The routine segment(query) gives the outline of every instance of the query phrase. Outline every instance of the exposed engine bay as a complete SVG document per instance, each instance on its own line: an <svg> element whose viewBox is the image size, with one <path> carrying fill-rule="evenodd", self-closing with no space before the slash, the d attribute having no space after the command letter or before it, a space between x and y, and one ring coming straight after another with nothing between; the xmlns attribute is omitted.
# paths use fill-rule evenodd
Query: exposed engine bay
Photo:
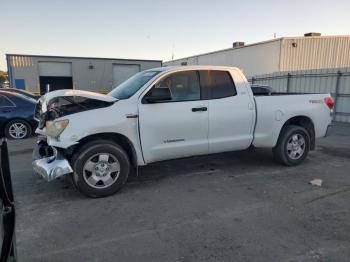
<svg viewBox="0 0 350 262"><path fill-rule="evenodd" d="M39 129L44 128L47 121L52 121L56 119L64 116L94 109L102 108L110 106L116 102L114 101L105 101L86 97L80 96L61 96L59 97L55 97L46 102L46 109L47 110L43 109L43 104L41 100L38 103L35 110L35 117L39 122Z"/></svg>

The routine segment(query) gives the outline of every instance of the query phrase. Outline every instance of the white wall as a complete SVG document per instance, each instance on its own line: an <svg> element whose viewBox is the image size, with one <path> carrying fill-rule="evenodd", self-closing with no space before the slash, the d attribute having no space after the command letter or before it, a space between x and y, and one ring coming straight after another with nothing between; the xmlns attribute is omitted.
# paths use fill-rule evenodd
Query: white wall
<svg viewBox="0 0 350 262"><path fill-rule="evenodd" d="M230 66L234 66L240 68L248 76L267 73L274 72L279 70L280 44L280 39L275 40L247 46L240 48L234 48L191 57L167 62L163 65L181 65L181 63L185 62L189 65L207 65Z"/></svg>
<svg viewBox="0 0 350 262"><path fill-rule="evenodd" d="M291 38L293 37L283 38L281 45L281 52L280 71L299 70L312 69L331 68L350 67L350 36L324 36L322 37L299 37Z"/></svg>
<svg viewBox="0 0 350 262"><path fill-rule="evenodd" d="M189 65L212 65L235 66L241 68L248 77L256 75L264 74L283 71L296 70L304 70L328 68L350 67L350 36L322 36L318 37L289 37L277 39L245 46L241 48L229 49L190 57L167 62L163 65L181 65L184 61Z"/></svg>

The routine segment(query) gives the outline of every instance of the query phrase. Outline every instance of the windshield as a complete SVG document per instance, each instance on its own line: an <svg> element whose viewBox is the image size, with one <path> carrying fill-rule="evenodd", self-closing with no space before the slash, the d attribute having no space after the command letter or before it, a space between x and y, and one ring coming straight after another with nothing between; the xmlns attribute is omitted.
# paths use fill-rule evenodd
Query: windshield
<svg viewBox="0 0 350 262"><path fill-rule="evenodd" d="M138 73L133 76L112 90L108 95L112 96L118 99L127 99L134 95L139 89L155 76L161 72L162 71L144 71L139 73Z"/></svg>

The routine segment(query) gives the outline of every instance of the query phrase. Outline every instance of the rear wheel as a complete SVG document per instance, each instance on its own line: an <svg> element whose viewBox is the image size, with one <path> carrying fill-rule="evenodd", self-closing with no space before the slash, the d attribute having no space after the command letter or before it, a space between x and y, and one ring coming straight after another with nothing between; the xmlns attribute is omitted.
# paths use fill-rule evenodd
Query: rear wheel
<svg viewBox="0 0 350 262"><path fill-rule="evenodd" d="M72 176L73 182L77 189L82 193L90 197L105 197L114 194L122 188L126 182L130 171L130 161L125 151L118 145L111 141L103 140L98 140L86 144L75 153L72 158L72 164L74 172Z"/></svg>
<svg viewBox="0 0 350 262"><path fill-rule="evenodd" d="M292 166L297 165L303 162L307 156L309 152L310 148L310 136L306 129L300 126L291 125L283 128L280 134L277 144L273 149L273 154L275 159L279 162L285 165Z"/></svg>
<svg viewBox="0 0 350 262"><path fill-rule="evenodd" d="M26 138L30 136L32 132L31 127L26 121L18 119L17 119L10 121L5 127L5 133L6 137L10 139L14 139L19 140L17 139L22 139Z"/></svg>

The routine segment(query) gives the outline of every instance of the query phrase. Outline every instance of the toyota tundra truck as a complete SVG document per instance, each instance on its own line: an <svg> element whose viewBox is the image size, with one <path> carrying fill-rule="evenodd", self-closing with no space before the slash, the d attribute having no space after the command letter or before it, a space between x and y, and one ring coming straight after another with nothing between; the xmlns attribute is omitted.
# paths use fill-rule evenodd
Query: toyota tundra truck
<svg viewBox="0 0 350 262"><path fill-rule="evenodd" d="M36 107L35 117L40 122L36 132L39 136L37 145L33 153L34 158L33 165L35 171L48 181L67 175L71 176L74 185L82 193L90 197L104 197L114 194L124 186L130 173L145 165L159 161L230 151L244 150L250 147L272 148L275 160L290 167L304 162L310 150L314 150L316 138L324 137L331 123L331 115L334 104L330 94L315 94L260 92L254 94L248 81L238 68L230 67L196 66L155 68L138 73L105 95L79 90L60 90L51 92L41 97Z"/></svg>

